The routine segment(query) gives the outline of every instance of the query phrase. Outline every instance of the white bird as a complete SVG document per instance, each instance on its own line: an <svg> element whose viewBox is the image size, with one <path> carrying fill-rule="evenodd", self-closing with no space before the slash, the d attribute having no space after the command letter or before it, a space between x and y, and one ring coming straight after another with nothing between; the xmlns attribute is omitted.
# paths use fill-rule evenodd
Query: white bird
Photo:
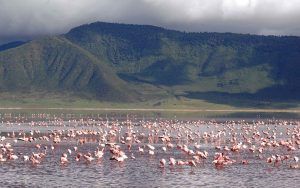
<svg viewBox="0 0 300 188"><path fill-rule="evenodd" d="M29 156L25 155L24 154L23 159L24 161L28 161L29 160Z"/></svg>

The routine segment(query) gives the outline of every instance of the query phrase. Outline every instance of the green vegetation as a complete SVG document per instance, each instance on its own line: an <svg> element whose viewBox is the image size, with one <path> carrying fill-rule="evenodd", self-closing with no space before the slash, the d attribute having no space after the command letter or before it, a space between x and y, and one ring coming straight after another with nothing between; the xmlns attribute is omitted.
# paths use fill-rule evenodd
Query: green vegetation
<svg viewBox="0 0 300 188"><path fill-rule="evenodd" d="M5 51L0 54L0 87L2 91L10 91L14 92L18 91L22 91L26 92L31 91L33 92L42 90L53 91L71 91L76 92L80 95L87 97L97 97L106 100L130 100L129 94L134 95L128 88L122 80L118 78L115 74L106 64L102 63L91 54L61 37L53 37L49 38L45 38L30 42L19 47ZM124 92L125 94L120 94Z"/></svg>
<svg viewBox="0 0 300 188"><path fill-rule="evenodd" d="M300 112L300 105L290 102L269 102L250 100L252 99L239 98L231 99L230 97L222 95L214 97L215 102L208 102L211 100L203 99L193 99L194 96L186 97L174 97L148 100L143 102L114 102L100 101L96 99L85 99L81 97L77 97L70 93L45 93L42 92L38 93L26 93L28 94L20 93L16 94L6 93L2 93L0 97L0 108L6 109L7 108L26 108L30 109L41 108L53 108L70 109L74 108L79 109L92 109L99 110L108 109L106 110L115 109L121 110L121 109L137 111L153 111L185 111L189 112L198 111L202 112L207 110L218 111L245 111L278 112L276 111L285 112Z"/></svg>
<svg viewBox="0 0 300 188"><path fill-rule="evenodd" d="M114 24L98 22L81 26L73 29L65 35L42 38L25 43L17 43L0 48L0 75L1 107L18 106L74 107L167 108L184 109L190 108L207 109L234 109L238 108L255 109L298 109L300 102L300 37L283 37L246 35L227 33L189 33L167 30L159 27L139 25Z"/></svg>

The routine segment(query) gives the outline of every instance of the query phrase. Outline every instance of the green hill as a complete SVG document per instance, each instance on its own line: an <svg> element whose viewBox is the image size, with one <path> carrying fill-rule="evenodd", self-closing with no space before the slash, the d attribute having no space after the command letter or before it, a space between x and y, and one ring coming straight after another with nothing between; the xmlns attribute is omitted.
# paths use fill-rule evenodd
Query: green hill
<svg viewBox="0 0 300 188"><path fill-rule="evenodd" d="M37 91L43 91L59 93L67 93L81 97L98 99L102 101L142 101L154 99L161 99L169 97L206 100L210 102L227 104L239 106L243 103L251 106L252 102L244 103L242 101L300 101L300 37L285 37L248 35L228 33L189 33L170 30L154 26L119 24L97 22L75 28L63 35L38 39L13 48L9 48L0 52L0 91L9 93L20 92L33 93Z"/></svg>
<svg viewBox="0 0 300 188"><path fill-rule="evenodd" d="M132 100L130 94L134 95L122 80L118 78L114 72L104 63L85 50L62 37L49 37L32 41L23 45L0 53L0 88L2 92L38 92L42 91L62 93L72 93L86 97L93 97L109 101Z"/></svg>

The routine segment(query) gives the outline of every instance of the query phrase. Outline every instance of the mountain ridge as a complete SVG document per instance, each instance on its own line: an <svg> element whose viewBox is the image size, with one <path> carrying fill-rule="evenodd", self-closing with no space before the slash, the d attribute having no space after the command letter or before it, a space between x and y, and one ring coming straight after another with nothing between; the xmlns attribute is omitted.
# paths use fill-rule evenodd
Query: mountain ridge
<svg viewBox="0 0 300 188"><path fill-rule="evenodd" d="M72 29L66 34L34 40L0 52L0 91L5 92L20 90L30 91L32 89L44 90L41 83L47 83L49 91L69 91L87 97L96 98L103 101L140 101L152 99L154 96L158 98L173 97L181 97L211 100L213 96L232 95L232 97L241 96L255 100L299 100L300 88L300 38L293 36L267 36L227 33L189 33L165 29L160 27L145 25L119 24L100 22L90 23Z"/></svg>

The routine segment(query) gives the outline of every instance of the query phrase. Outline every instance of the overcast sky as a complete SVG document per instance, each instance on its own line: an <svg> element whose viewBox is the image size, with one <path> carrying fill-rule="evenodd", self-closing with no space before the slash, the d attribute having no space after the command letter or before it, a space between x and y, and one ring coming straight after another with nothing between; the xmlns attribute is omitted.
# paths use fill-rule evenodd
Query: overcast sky
<svg viewBox="0 0 300 188"><path fill-rule="evenodd" d="M269 35L296 35L300 36L300 0L0 0L0 43L6 42L19 39L27 39L50 34L59 34L64 33L73 27L87 23L99 21L156 25L167 28L185 31L195 31L247 33Z"/></svg>

